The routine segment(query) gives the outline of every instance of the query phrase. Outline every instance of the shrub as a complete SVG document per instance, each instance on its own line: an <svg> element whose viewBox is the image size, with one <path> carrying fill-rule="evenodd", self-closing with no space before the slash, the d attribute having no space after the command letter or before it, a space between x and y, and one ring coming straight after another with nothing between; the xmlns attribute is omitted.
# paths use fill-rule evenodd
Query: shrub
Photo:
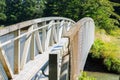
<svg viewBox="0 0 120 80"><path fill-rule="evenodd" d="M114 71L112 72L120 73L120 59L107 58L105 59L104 60L104 64L107 68L109 71Z"/></svg>
<svg viewBox="0 0 120 80"><path fill-rule="evenodd" d="M91 49L90 53L94 54L91 56L94 58L100 58L102 53L104 52L104 44L102 40L98 39L96 39Z"/></svg>
<svg viewBox="0 0 120 80"><path fill-rule="evenodd" d="M79 80L96 80L96 78L92 77L88 77L86 73L84 72L83 72L81 77L79 77Z"/></svg>

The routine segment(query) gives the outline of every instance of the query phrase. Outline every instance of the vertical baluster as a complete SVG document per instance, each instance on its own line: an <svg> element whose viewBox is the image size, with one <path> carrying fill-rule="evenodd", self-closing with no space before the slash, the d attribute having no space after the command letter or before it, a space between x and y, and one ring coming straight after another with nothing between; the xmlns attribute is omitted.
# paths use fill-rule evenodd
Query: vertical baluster
<svg viewBox="0 0 120 80"><path fill-rule="evenodd" d="M44 52L45 50L45 45L46 33L46 28L43 28L42 31L42 46ZM46 22L44 22L43 25L46 25Z"/></svg>
<svg viewBox="0 0 120 80"><path fill-rule="evenodd" d="M69 22L67 26L67 30L68 32L71 26L71 22Z"/></svg>
<svg viewBox="0 0 120 80"><path fill-rule="evenodd" d="M59 39L58 40L60 41L63 31L63 28L64 20L63 20L60 25L59 30Z"/></svg>
<svg viewBox="0 0 120 80"><path fill-rule="evenodd" d="M20 39L18 39L14 41L14 73L17 74L20 72ZM20 36L20 29L14 32L14 37L16 37Z"/></svg>
<svg viewBox="0 0 120 80"><path fill-rule="evenodd" d="M59 24L56 25L57 37L57 42L59 42L59 33L60 21L58 19L57 23Z"/></svg>
<svg viewBox="0 0 120 80"><path fill-rule="evenodd" d="M67 31L67 27L66 29L67 25L67 23L66 21L63 25L63 31L62 36L64 36Z"/></svg>
<svg viewBox="0 0 120 80"><path fill-rule="evenodd" d="M52 25L51 30L50 42L50 46L52 46L54 43L54 33L55 29L54 25Z"/></svg>
<svg viewBox="0 0 120 80"><path fill-rule="evenodd" d="M35 56L35 36L33 35L35 35L33 31L32 36L30 47L30 59L33 60L34 60Z"/></svg>
<svg viewBox="0 0 120 80"><path fill-rule="evenodd" d="M56 44L58 40L57 39L57 35L58 37L57 32L57 26L59 24L54 25L54 35L53 33L54 37L54 41ZM57 22L56 21L56 23L57 23Z"/></svg>

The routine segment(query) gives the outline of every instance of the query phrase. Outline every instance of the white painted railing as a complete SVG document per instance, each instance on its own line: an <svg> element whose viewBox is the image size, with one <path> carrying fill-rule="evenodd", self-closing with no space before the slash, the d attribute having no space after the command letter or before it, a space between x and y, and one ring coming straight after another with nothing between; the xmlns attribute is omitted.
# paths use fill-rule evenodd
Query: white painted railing
<svg viewBox="0 0 120 80"><path fill-rule="evenodd" d="M71 67L70 71L71 75L70 76L70 80L78 80L78 76L80 76L80 72L82 72L84 68L87 57L91 47L94 42L94 38L95 26L93 19L92 19L88 17L84 18L78 21L74 26L75 27L73 27L67 32L66 37L68 37L70 40L70 44L69 42L70 48L71 53L70 51L71 60L70 58L71 64L70 62Z"/></svg>
<svg viewBox="0 0 120 80"><path fill-rule="evenodd" d="M37 63L35 56L36 58L36 50L41 54L47 53L49 47L53 45L53 44L57 44L59 42L66 31L69 31L70 27L72 27L75 22L69 19L60 17L46 17L48 18L44 18L36 19L32 20L23 22L13 25L6 27L0 30L0 61L2 65L1 64L2 71L6 74L8 79L16 79L16 80L20 79L20 77L18 78L15 77L19 75L19 74L23 76L28 76L28 74L26 75L22 75L26 73L21 71L26 70L28 69L26 69L26 65L30 65L28 64L36 61ZM8 46L13 48L9 51L7 51ZM37 71L37 69L35 67L36 71L35 69L32 73L34 74L35 73L34 71L38 72ZM34 66L34 63L33 65L27 66L28 67ZM30 79L31 78L26 78L26 80ZM33 75L29 73L29 76ZM27 58L30 57L30 59ZM22 42L23 41L25 42Z"/></svg>

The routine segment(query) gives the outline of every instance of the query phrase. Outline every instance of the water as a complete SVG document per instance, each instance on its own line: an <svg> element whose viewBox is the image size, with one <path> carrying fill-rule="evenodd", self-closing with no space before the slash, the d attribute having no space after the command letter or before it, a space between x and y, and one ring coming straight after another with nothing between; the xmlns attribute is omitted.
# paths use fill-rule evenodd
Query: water
<svg viewBox="0 0 120 80"><path fill-rule="evenodd" d="M102 59L100 60L101 59L97 60L99 59L93 59L88 56L87 63L86 61L85 67L85 71L89 77L90 76L94 77L98 80L120 80L120 75L118 74L112 73L107 71L105 67L102 63Z"/></svg>

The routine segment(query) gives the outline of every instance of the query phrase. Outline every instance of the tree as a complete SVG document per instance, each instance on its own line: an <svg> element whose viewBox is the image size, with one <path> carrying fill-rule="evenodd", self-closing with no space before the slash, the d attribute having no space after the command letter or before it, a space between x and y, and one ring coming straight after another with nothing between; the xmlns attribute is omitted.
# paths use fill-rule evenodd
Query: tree
<svg viewBox="0 0 120 80"><path fill-rule="evenodd" d="M70 1L64 0L47 0L46 8L44 12L44 16L60 16L65 17L65 11L67 8L68 2Z"/></svg>
<svg viewBox="0 0 120 80"><path fill-rule="evenodd" d="M45 2L44 0L24 0L22 6L23 4L22 9L22 15L20 16L24 16L23 19L23 20L27 20L40 17L43 15L43 11L45 8L45 4L44 6Z"/></svg>
<svg viewBox="0 0 120 80"><path fill-rule="evenodd" d="M105 29L108 33L112 32L110 31L114 29L118 26L115 24L119 24L119 22L115 19L110 17L113 16L119 17L120 16L115 13L114 12L113 3L112 3L108 0L93 0L95 1L91 0L86 0L86 1L83 5L82 3L83 11L83 15L81 16L85 16L92 17L93 18L96 24L96 26L100 26L98 27Z"/></svg>
<svg viewBox="0 0 120 80"><path fill-rule="evenodd" d="M5 5L5 0L0 0L0 25L4 24L2 23L5 22L6 18L5 11L6 3Z"/></svg>
<svg viewBox="0 0 120 80"><path fill-rule="evenodd" d="M7 8L6 14L8 18L7 17L7 22L8 24L12 24L23 21L28 20L35 18L41 17L43 13L44 8L45 10L45 4L44 6L45 2L44 0L13 0L9 1L11 0L6 0Z"/></svg>
<svg viewBox="0 0 120 80"><path fill-rule="evenodd" d="M11 24L19 22L20 20L19 16L22 14L22 0L6 0L7 10L6 9L7 21L6 23L8 24Z"/></svg>

